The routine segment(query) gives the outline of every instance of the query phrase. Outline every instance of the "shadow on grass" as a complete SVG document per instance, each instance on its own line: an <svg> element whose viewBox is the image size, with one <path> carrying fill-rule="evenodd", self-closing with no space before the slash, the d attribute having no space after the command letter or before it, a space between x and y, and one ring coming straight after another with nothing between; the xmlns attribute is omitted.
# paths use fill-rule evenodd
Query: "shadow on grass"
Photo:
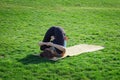
<svg viewBox="0 0 120 80"><path fill-rule="evenodd" d="M25 65L32 64L47 63L45 62L54 63L55 63L55 61L51 61L47 59L38 57L39 56L35 56L31 54L32 55L28 55L24 58L17 61L20 62Z"/></svg>

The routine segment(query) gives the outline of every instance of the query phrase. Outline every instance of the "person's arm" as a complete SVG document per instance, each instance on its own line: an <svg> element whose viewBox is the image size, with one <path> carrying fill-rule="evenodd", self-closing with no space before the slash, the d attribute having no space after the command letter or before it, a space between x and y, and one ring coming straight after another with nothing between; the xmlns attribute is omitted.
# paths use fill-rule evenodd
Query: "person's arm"
<svg viewBox="0 0 120 80"><path fill-rule="evenodd" d="M65 53L66 49L65 47L57 44L55 44L51 42L40 42L39 45L42 46L43 45L52 46L58 49L64 53Z"/></svg>
<svg viewBox="0 0 120 80"><path fill-rule="evenodd" d="M40 46L47 45L48 42L39 42L38 45Z"/></svg>

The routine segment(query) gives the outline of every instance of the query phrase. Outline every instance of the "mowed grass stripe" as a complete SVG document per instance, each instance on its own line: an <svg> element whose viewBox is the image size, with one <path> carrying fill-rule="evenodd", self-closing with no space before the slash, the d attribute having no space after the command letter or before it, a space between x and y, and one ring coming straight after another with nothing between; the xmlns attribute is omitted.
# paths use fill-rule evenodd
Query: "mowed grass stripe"
<svg viewBox="0 0 120 80"><path fill-rule="evenodd" d="M33 6L29 6L25 5L27 6L23 5L11 4L0 4L1 8L22 8L26 9L24 8L28 9L32 9L36 10L47 9L45 8L50 9L60 9L64 10L68 9L66 10L70 9L74 9L77 10L75 9L79 10L82 9L80 10L85 10L83 9L88 10L120 10L120 8L112 7L67 7L63 6L62 8L62 6L50 7L49 8L44 6L39 6L35 7Z"/></svg>

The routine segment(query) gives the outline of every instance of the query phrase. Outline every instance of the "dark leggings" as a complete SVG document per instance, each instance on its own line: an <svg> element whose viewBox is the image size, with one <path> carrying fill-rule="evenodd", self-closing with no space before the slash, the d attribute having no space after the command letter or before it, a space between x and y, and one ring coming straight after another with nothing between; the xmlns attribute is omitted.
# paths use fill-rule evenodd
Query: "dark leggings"
<svg viewBox="0 0 120 80"><path fill-rule="evenodd" d="M64 39L65 33L63 29L59 27L53 27L49 28L44 37L43 42L50 42L51 38L51 36L54 36L56 38L52 41L55 45L56 44L63 46L64 46ZM49 46L44 45L39 48L42 50L46 49L44 48L49 48L51 46Z"/></svg>

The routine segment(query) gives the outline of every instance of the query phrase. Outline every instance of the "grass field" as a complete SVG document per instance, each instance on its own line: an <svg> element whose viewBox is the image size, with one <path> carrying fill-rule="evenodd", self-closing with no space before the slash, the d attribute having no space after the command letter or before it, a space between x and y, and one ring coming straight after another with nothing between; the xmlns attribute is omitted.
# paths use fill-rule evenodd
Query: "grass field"
<svg viewBox="0 0 120 80"><path fill-rule="evenodd" d="M0 0L0 80L119 80L120 78L120 0ZM69 39L67 45L69 47L78 44L92 44L104 46L105 48L104 50L83 54L78 56L70 57L60 60L56 62L51 61L32 56L32 54L40 52L38 42L42 40L47 29L52 26L62 26L65 30Z"/></svg>

